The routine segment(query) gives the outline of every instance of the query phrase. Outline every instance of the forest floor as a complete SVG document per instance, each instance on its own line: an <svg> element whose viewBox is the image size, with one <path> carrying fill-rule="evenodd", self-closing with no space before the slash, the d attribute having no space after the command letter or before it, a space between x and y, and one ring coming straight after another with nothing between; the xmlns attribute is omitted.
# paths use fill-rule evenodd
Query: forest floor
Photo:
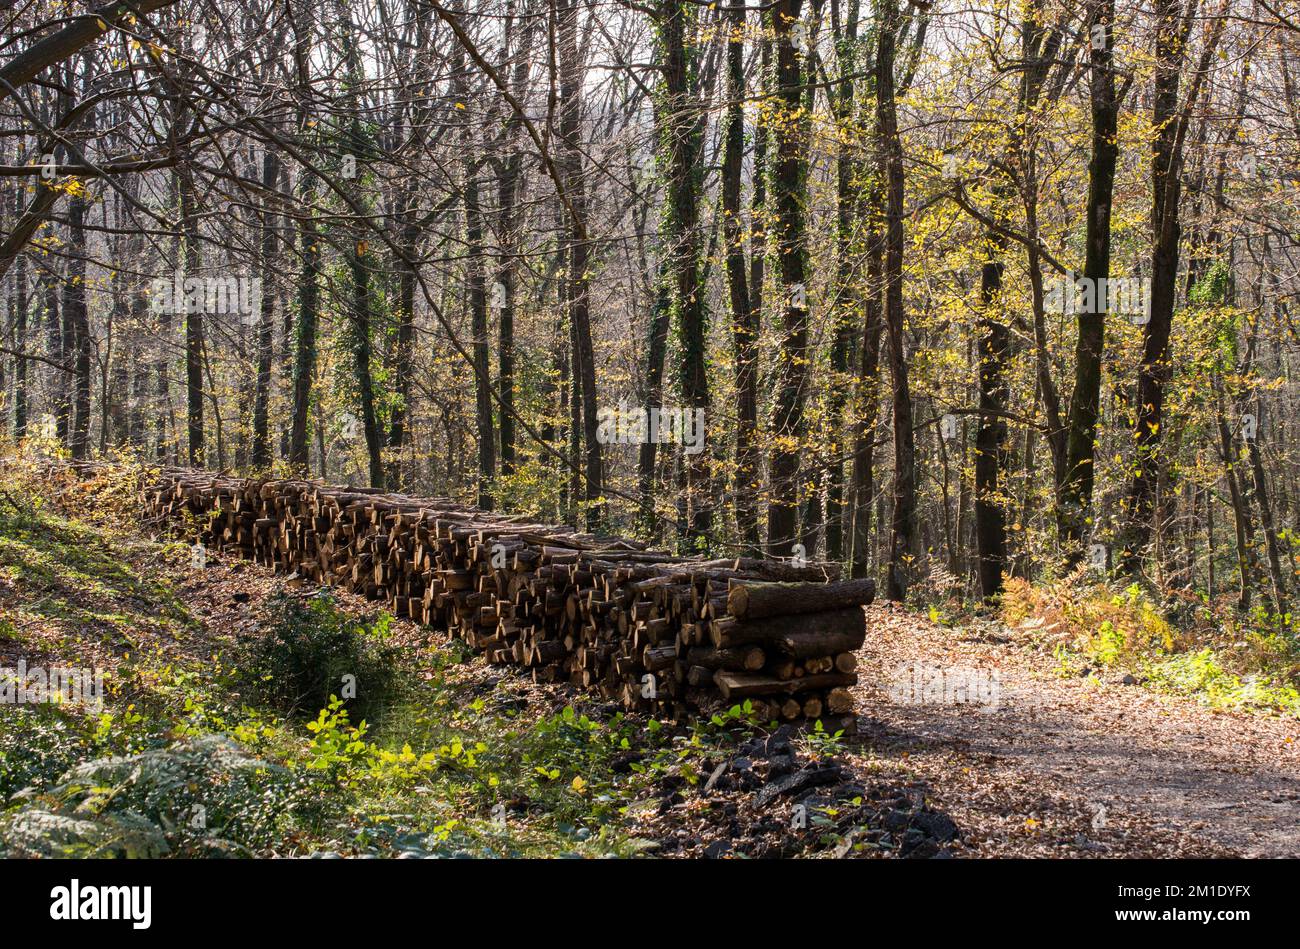
<svg viewBox="0 0 1300 949"><path fill-rule="evenodd" d="M1300 720L1212 708L1104 673L1065 666L1032 628L1012 629L991 620L946 627L899 607L868 608L868 639L859 656L859 735L798 737L725 715L687 727L662 727L567 687L536 684L517 670L495 667L409 621L381 621L384 654L407 681L394 689L391 709L359 736L344 722L258 705L238 643L303 632L287 628L275 602L313 600L313 593L259 565L215 556L196 571L183 544L149 542L111 516L89 521L47 508L14 489L0 513L0 666L63 662L105 669L112 684L105 715L85 720L63 708L5 710L0 722L0 844L17 853L98 852L207 854L218 848L260 855L379 856L529 855L1094 857L1300 855ZM229 827L252 828L244 841L178 837L158 787L140 776L152 759L203 737L235 741L258 760L257 778L278 769L312 781L275 790L231 780L228 750L203 765L210 813L231 813ZM330 623L357 621L368 638L376 605L338 593L317 616ZM139 809L158 826L123 845ZM51 826L72 849L50 851ZM965 692L935 690L938 672ZM270 817L257 802L283 794ZM85 819L111 817L111 832ZM127 756L126 772L103 764Z"/></svg>

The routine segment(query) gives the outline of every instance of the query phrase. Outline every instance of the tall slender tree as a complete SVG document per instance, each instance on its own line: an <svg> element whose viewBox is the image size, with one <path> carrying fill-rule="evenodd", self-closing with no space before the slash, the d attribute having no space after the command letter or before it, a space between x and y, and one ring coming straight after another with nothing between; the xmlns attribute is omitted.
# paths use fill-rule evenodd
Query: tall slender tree
<svg viewBox="0 0 1300 949"><path fill-rule="evenodd" d="M768 512L768 551L775 556L789 556L797 539L797 517L799 506L799 470L805 424L804 413L808 367L808 298L806 190L807 186L807 128L801 117L804 87L803 56L799 49L801 0L777 0L769 10L775 49L773 80L775 159L772 171L771 186L776 231L775 246L783 308L783 337L777 364L777 385L772 429L774 445L770 460L771 487Z"/></svg>

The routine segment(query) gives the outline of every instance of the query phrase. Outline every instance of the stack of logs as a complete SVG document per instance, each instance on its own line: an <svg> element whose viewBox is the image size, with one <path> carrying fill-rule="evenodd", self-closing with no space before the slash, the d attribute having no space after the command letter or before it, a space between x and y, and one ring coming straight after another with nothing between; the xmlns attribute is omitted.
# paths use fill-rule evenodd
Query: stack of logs
<svg viewBox="0 0 1300 949"><path fill-rule="evenodd" d="M395 614L447 630L486 654L489 661L527 666L537 682L567 681L630 707L680 719L749 700L761 721L821 721L826 729L852 731L856 656L866 634L863 607L875 594L872 580L837 581L834 569L747 558L720 560L673 556L628 539L601 537L443 501L298 480L241 479L185 469L163 469L142 486L142 508L150 523L287 573L385 601Z"/></svg>

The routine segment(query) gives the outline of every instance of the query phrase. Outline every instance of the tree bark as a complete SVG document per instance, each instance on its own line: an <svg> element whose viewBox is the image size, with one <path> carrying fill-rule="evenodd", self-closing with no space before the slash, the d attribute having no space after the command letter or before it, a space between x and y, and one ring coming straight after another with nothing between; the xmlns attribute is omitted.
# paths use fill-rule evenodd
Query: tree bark
<svg viewBox="0 0 1300 949"><path fill-rule="evenodd" d="M904 173L896 110L894 67L899 14L896 0L882 0L878 28L878 48L875 74L877 102L876 131L880 172L884 187L883 320L887 334L889 363L893 382L893 438L894 446L893 507L890 537L890 556L886 581L886 597L901 602L906 595L916 556L916 499L913 413L906 352L902 278L904 242Z"/></svg>
<svg viewBox="0 0 1300 949"><path fill-rule="evenodd" d="M859 194L865 184L855 147L858 28L858 4L850 4L847 22L840 26L834 5L832 11L840 86L837 92L828 93L836 123L842 132L836 156L836 275L833 308L835 331L831 356L832 375L829 396L829 413L831 428L826 496L826 556L829 561L842 561L845 556L844 530L845 524L843 438L844 413L851 391L854 318L861 309L861 295L858 291L861 242L857 237L858 213L861 209Z"/></svg>
<svg viewBox="0 0 1300 949"><path fill-rule="evenodd" d="M85 215L88 208L88 201L79 195L69 201L69 261L66 274L62 305L66 343L65 358L72 363L73 405L72 422L68 442L72 457L79 460L86 458L89 442L91 379L91 346L86 289L86 256Z"/></svg>
<svg viewBox="0 0 1300 949"><path fill-rule="evenodd" d="M478 506L490 511L494 505L492 482L496 473L496 459L491 386L487 303L483 257L483 237L482 212L479 203L478 161L469 161L465 191L467 271L467 295L471 316L472 350L474 366L475 412L478 447Z"/></svg>
<svg viewBox="0 0 1300 949"><path fill-rule="evenodd" d="M666 265L665 275L680 349L679 384L684 410L709 412L709 394L705 366L707 324L706 291L700 272L699 205L702 182L703 113L697 100L696 64L687 42L695 27L694 5L684 0L662 0L656 13L662 85L658 107L659 167L666 189L661 232L661 253ZM703 552L709 548L713 520L707 443L704 449L688 457L686 464L686 533L683 546Z"/></svg>
<svg viewBox="0 0 1300 949"><path fill-rule="evenodd" d="M560 124L564 186L569 207L570 235L568 250L568 306L574 347L575 385L580 387L581 424L585 450L584 479L585 520L588 531L597 532L605 521L602 447L598 438L597 399L594 359L590 322L588 221L586 185L583 179L582 124L583 103L582 86L584 72L577 43L579 0L556 0L561 91Z"/></svg>
<svg viewBox="0 0 1300 949"><path fill-rule="evenodd" d="M200 293L200 299L192 299L187 293L185 301L185 347L187 446L189 465L202 468L206 463L204 412L203 364L204 348L204 294ZM186 279L198 279L201 265L194 178L191 169L183 168L178 173L178 185L183 238L183 274Z"/></svg>
<svg viewBox="0 0 1300 949"><path fill-rule="evenodd" d="M16 358L14 370L15 382L13 430L15 439L20 440L26 437L28 424L28 363L25 355L27 348L29 295L26 256L22 255L18 258L14 273L15 288L14 292L15 310L14 348L20 355ZM20 195L16 197L15 220L22 217L24 199Z"/></svg>
<svg viewBox="0 0 1300 949"><path fill-rule="evenodd" d="M721 182L723 214L722 228L731 319L735 370L736 411L736 468L733 483L733 492L738 534L744 555L756 555L760 552L755 491L759 461L756 448L757 424L758 312L752 308L744 241L741 237L741 189L745 143L743 106L746 90L743 59L746 16L744 8L737 6L727 12L726 113L724 120Z"/></svg>
<svg viewBox="0 0 1300 949"><path fill-rule="evenodd" d="M1058 528L1069 562L1077 559L1091 520L1090 511L1094 486L1096 429L1098 417L1108 295L1094 293L1095 311L1078 313L1074 379L1069 409L1064 480L1058 492ZM1092 140L1086 220L1084 277L1096 287L1109 278L1111 211L1118 152L1117 127L1119 104L1116 94L1113 53L1114 0L1098 0L1090 34L1103 41L1092 44L1090 55L1090 94L1092 125Z"/></svg>
<svg viewBox="0 0 1300 949"><path fill-rule="evenodd" d="M1153 121L1156 132L1152 162L1152 251L1149 319L1144 327L1142 353L1138 371L1134 432L1135 451L1134 474L1127 502L1127 537L1121 563L1126 573L1136 573L1151 535L1160 465L1159 452L1163 432L1165 391L1170 377L1169 343L1176 297L1181 229L1179 219L1184 142L1191 111L1223 30L1224 18L1216 17L1208 27L1200 61L1193 75L1186 101L1180 107L1179 94L1185 54L1196 5L1195 0L1190 0L1185 14L1181 0L1155 0L1156 32Z"/></svg>
<svg viewBox="0 0 1300 949"><path fill-rule="evenodd" d="M1004 249L994 235L986 235L985 244L990 257L982 266L978 326L979 420L975 444L975 525L978 562L977 571L982 596L987 600L1000 593L1006 564L1005 487L1000 477L1006 468L1007 428L1005 418L1009 389L1005 376L1010 350L1009 330L1000 310L1004 264L1000 257Z"/></svg>
<svg viewBox="0 0 1300 949"><path fill-rule="evenodd" d="M771 9L776 51L774 91L781 117L773 131L777 148L771 181L777 229L776 248L783 299L783 338L778 360L770 476L771 485L768 515L768 551L774 557L790 556L796 539L799 502L799 468L805 424L804 407L806 396L808 333L806 215L807 157L806 123L799 119L803 98L803 68L794 41L795 24L799 21L801 0L777 0Z"/></svg>
<svg viewBox="0 0 1300 949"><path fill-rule="evenodd" d="M269 427L271 379L273 356L274 309L277 265L275 257L277 231L274 212L268 209L261 213L261 258L262 288L257 340L257 369L253 413L253 440L250 463L257 469L269 468L272 461ZM279 160L274 147L266 146L262 158L262 186L269 191L275 190L279 179Z"/></svg>

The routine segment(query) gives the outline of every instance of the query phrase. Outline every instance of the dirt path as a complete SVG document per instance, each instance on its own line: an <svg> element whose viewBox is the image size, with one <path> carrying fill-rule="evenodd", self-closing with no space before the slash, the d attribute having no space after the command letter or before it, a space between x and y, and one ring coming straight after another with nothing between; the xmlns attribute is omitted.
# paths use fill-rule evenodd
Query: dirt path
<svg viewBox="0 0 1300 949"><path fill-rule="evenodd" d="M1054 661L1030 643L1031 634L994 626L950 630L885 605L869 609L870 637L860 656L859 708L863 726L858 766L902 771L965 829L968 855L1238 856L1300 856L1300 721L1215 711L1185 699L1161 695L1111 674L1063 679L1056 673ZM949 701L942 701L943 682L949 687Z"/></svg>

